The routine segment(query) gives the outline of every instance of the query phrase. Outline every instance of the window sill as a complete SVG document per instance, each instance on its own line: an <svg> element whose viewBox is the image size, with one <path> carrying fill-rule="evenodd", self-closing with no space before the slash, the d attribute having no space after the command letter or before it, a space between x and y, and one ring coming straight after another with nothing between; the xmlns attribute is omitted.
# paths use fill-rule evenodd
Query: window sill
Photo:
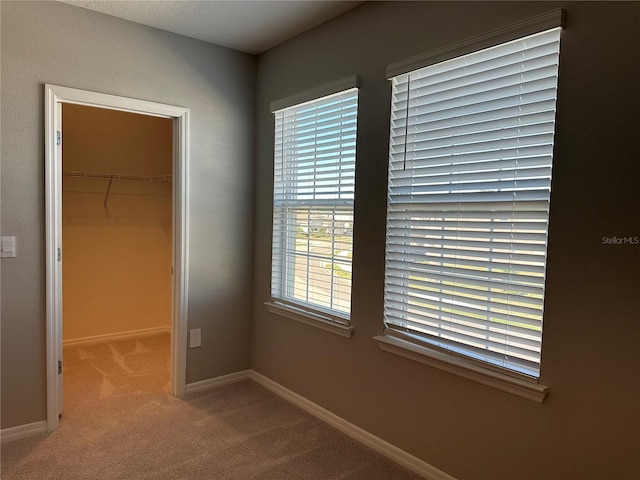
<svg viewBox="0 0 640 480"><path fill-rule="evenodd" d="M266 307L271 313L297 321L346 338L351 338L353 330L353 326L344 325L331 321L319 315L282 304L271 302L265 302Z"/></svg>
<svg viewBox="0 0 640 480"><path fill-rule="evenodd" d="M519 379L472 364L461 359L455 358L422 346L390 336L381 335L374 337L382 350L459 376L527 399L539 403L543 402L548 392L547 386L529 382Z"/></svg>

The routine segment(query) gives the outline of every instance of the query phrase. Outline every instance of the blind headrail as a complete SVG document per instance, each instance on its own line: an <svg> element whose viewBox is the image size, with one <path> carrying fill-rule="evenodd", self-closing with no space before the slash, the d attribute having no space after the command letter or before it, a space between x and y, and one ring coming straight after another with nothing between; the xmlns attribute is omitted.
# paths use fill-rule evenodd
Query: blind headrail
<svg viewBox="0 0 640 480"><path fill-rule="evenodd" d="M314 88L271 102L270 108L272 113L281 110L315 100L324 97L342 92L349 89L359 87L359 76L353 75L348 77Z"/></svg>
<svg viewBox="0 0 640 480"><path fill-rule="evenodd" d="M566 14L564 9L558 8L512 24L460 41L387 65L386 74L388 79L459 56L514 40L520 37L536 33L541 31L558 27L564 27Z"/></svg>

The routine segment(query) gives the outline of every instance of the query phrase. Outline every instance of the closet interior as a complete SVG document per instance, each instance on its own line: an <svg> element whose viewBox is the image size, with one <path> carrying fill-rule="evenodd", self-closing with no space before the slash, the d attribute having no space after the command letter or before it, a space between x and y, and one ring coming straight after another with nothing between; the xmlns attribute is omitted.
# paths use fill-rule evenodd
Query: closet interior
<svg viewBox="0 0 640 480"><path fill-rule="evenodd" d="M63 187L62 197L63 293L63 345L80 345L159 332L171 331L172 194L173 121L169 119L71 104L63 104Z"/></svg>

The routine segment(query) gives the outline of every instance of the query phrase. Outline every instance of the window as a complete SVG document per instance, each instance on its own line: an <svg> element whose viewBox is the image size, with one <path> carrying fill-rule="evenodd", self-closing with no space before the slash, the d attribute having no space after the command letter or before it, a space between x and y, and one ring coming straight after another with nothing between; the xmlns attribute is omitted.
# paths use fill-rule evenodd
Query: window
<svg viewBox="0 0 640 480"><path fill-rule="evenodd" d="M358 88L350 88L275 111L275 141L272 265L272 302L295 308L327 321L348 324L351 304L351 273L357 113ZM355 86L355 76L347 84Z"/></svg>
<svg viewBox="0 0 640 480"><path fill-rule="evenodd" d="M392 101L388 196L384 310L385 337L405 340L457 359L462 358L509 375L535 381L539 375L542 334L548 215L550 195L560 34L559 27L391 77Z"/></svg>

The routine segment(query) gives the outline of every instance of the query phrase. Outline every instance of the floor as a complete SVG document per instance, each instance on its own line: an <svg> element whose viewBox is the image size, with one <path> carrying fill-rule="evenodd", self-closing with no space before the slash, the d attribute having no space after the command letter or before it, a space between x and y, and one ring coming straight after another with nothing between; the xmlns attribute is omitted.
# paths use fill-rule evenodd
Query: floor
<svg viewBox="0 0 640 480"><path fill-rule="evenodd" d="M50 434L44 434L3 445L1 463L2 480L131 480L190 480L203 479L228 480L417 480L421 478L355 441L250 380L188 395L181 399L169 395L169 335L157 336L65 349L64 391L65 407L59 428Z"/></svg>
<svg viewBox="0 0 640 480"><path fill-rule="evenodd" d="M169 392L170 333L75 347L65 347L63 353L64 409L82 404L113 397L118 397L158 392Z"/></svg>

